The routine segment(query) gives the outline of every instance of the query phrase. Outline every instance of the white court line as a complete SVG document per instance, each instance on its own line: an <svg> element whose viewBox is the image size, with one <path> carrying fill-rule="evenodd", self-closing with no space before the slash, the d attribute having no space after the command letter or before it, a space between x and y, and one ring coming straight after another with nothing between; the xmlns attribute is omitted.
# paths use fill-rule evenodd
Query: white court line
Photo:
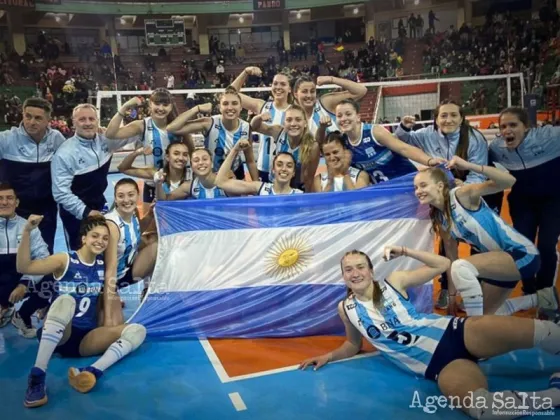
<svg viewBox="0 0 560 420"><path fill-rule="evenodd" d="M247 410L247 408L239 393L235 392L236 393L231 393L230 392L229 397L234 407L237 411L242 411Z"/></svg>
<svg viewBox="0 0 560 420"><path fill-rule="evenodd" d="M249 379L265 376L297 370L300 365L294 365L281 368L268 370L249 374L230 377L218 357L208 340L199 340L203 348L207 355L210 362L214 368L218 377L222 383L229 383ZM363 353L350 358L337 361L331 363L338 363L381 355L380 354L379 350L371 353Z"/></svg>

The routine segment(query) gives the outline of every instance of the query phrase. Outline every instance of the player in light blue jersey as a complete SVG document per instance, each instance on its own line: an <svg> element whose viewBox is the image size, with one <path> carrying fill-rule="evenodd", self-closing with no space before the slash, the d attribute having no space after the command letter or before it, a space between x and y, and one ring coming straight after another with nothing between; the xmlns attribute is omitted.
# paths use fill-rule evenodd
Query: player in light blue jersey
<svg viewBox="0 0 560 420"><path fill-rule="evenodd" d="M203 148L197 148L191 155L191 161L193 173L193 180L182 182L177 188L171 189L166 189L164 181L168 175L161 170L153 176L156 183L157 200L181 200L189 198L196 199L209 199L226 197L224 191L216 186L216 174L213 170L212 165L212 156L210 150ZM232 176L234 175L229 171Z"/></svg>
<svg viewBox="0 0 560 420"><path fill-rule="evenodd" d="M505 309L501 307L519 280L533 278L540 267L540 257L538 251L532 242L503 221L485 202L481 197L510 188L515 182L515 178L509 173L490 166L475 165L456 156L446 165L451 169L481 172L490 179L482 183L466 184L460 187L450 188L447 174L442 168L429 168L417 174L414 181L416 195L420 203L430 205L430 214L434 229L442 238L447 256L453 261L450 271L452 281L449 285L450 296L455 296L455 291L459 292L463 300L467 315L500 314ZM457 249L458 240L464 242L475 248L480 253L458 260ZM454 299L449 300L449 311L453 314L456 309ZM529 308L538 303L537 296L528 299ZM542 291L538 298L555 298L551 290L546 296ZM482 288L479 279L483 282Z"/></svg>
<svg viewBox="0 0 560 420"><path fill-rule="evenodd" d="M367 172L370 176L372 183L379 183L417 171L417 169L409 159L426 166L435 165L444 160L431 157L418 148L402 142L381 126L361 122L359 112L359 106L354 100L343 100L336 108L336 120L341 132L347 136L347 145L353 156L352 165ZM320 143L322 135L318 136Z"/></svg>
<svg viewBox="0 0 560 420"><path fill-rule="evenodd" d="M291 183L296 173L296 162L293 156L287 152L281 152L276 155L273 161L273 168L271 173L274 180L271 184L260 181L245 181L228 178L228 166L240 151L249 152L249 156L252 156L252 149L248 141L241 141L233 148L231 153L222 166L216 177L216 185L223 189L229 195L243 196L244 195L289 195L302 193L303 191L292 187Z"/></svg>
<svg viewBox="0 0 560 420"><path fill-rule="evenodd" d="M89 216L82 221L80 232L82 246L78 250L67 253L59 253L40 260L31 260L30 249L30 232L39 225L42 216L31 215L24 229L17 255L17 268L19 272L31 275L53 275L55 282L55 295L43 326L37 334L40 341L36 362L29 375L24 405L29 408L42 406L48 402L45 383L47 366L54 352L64 357L89 357L103 353L102 357L90 366L83 368L70 368L68 376L71 386L81 393L89 392L106 369L139 347L145 339L146 331L144 327L138 324L98 327L97 304L105 279L103 254L106 250L110 240L109 226L103 216Z"/></svg>
<svg viewBox="0 0 560 420"><path fill-rule="evenodd" d="M169 91L163 88L159 88L154 90L149 99L149 108L150 116L142 120L137 120L121 127L124 118L128 112L145 104L144 97L135 97L126 102L110 121L105 134L108 139L122 139L137 136L145 152L142 156L142 168L152 168L156 171L162 168L165 162L165 151L170 143L187 141L182 138L168 131L167 126L176 119L178 113L172 97ZM150 177L150 181L144 183L143 198L145 212L155 196L155 187ZM199 110L195 108L186 112L189 119L194 118Z"/></svg>
<svg viewBox="0 0 560 420"><path fill-rule="evenodd" d="M238 92L233 87L228 87L220 96L219 102L221 114L185 122L181 118L174 121L167 129L174 133L184 135L199 133L204 134L204 147L208 149L213 157L213 161L212 170L217 172L236 143L243 139L250 140L249 135L250 128L248 123L240 118L241 106L241 98ZM237 179L245 179L245 173L242 160L239 157L233 164L232 168ZM248 168L252 178L257 180L258 174L255 164ZM191 140L189 146L190 150L194 150L194 145Z"/></svg>
<svg viewBox="0 0 560 420"><path fill-rule="evenodd" d="M273 79L270 93L273 100L265 100L253 97L240 93L243 108L251 112L255 115L269 113L270 115L271 124L283 126L284 122L285 113L289 106L293 100L290 87L291 79L289 75L282 73L277 73ZM257 166L259 173L259 179L264 182L270 182L269 175L271 168L271 163L273 158L271 149L273 138L263 134L259 134L259 145L257 159ZM247 77L254 77L259 78L263 75L261 69L257 67L252 66L244 69L232 83L231 86L240 91L246 81Z"/></svg>
<svg viewBox="0 0 560 420"><path fill-rule="evenodd" d="M296 162L296 166L295 187L299 189L310 190L313 185L312 181L318 166L320 158L319 144L315 142L313 135L309 132L304 110L299 105L291 105L285 113L284 125L264 124L262 122L272 122L271 114L267 113L261 114L254 117L251 122L251 128L255 131L260 132L272 138L271 155L273 158L279 153L285 152L291 154L294 158ZM271 182L274 179L270 177Z"/></svg>
<svg viewBox="0 0 560 420"><path fill-rule="evenodd" d="M342 191L358 189L366 187L370 185L370 179L368 173L351 166L352 158L352 154L347 147L344 135L338 132L334 132L327 135L325 140L321 145L321 150L326 162L327 172L315 175L313 192Z"/></svg>
<svg viewBox="0 0 560 420"><path fill-rule="evenodd" d="M296 81L293 88L294 96L296 101L305 111L308 122L309 130L314 137L320 125L321 118L328 116L333 122L337 104L346 99L352 99L359 102L367 93L367 88L361 84L345 79L329 76L319 76L316 83L308 76L301 76ZM316 86L335 85L343 89L341 92L333 92L325 94L318 98ZM330 132L338 129L336 124L332 124L326 131Z"/></svg>
<svg viewBox="0 0 560 420"><path fill-rule="evenodd" d="M104 292L103 319L103 325L119 325L124 323L121 304L117 291L132 284L136 283L152 274L157 254L157 240L144 245L142 239L142 232L146 230L146 221L139 218L137 206L140 191L137 183L132 178L122 178L115 184L114 193L114 206L105 216L110 232L110 239L105 255L105 275L107 287ZM186 149L185 145L179 143L175 145Z"/></svg>
<svg viewBox="0 0 560 420"><path fill-rule="evenodd" d="M186 181L192 181L192 169L190 165L189 151L187 146L183 143L174 143L169 144L165 152L165 162L161 172L166 174L163 184L164 193L169 194L181 185ZM131 153L125 157L118 167L119 171L129 176L153 181L154 176L158 171L152 167L146 168L133 166L138 156L142 156L146 153L146 149L142 147Z"/></svg>
<svg viewBox="0 0 560 420"><path fill-rule="evenodd" d="M530 402L515 391L489 392L487 379L477 364L478 360L497 356L516 350L538 347L549 353L556 355L560 354L560 327L553 322L513 317L487 316L464 318L418 313L409 299L407 289L424 284L450 267L450 260L432 253L415 250L399 246L389 246L384 248L384 259L388 261L403 256L412 258L425 265L410 271L394 271L385 279L374 279L373 264L369 257L361 251L354 250L345 254L341 261L342 276L348 289L347 297L338 306L338 311L346 330L346 341L338 348L324 355L307 359L301 363L300 370L312 366L317 370L328 363L354 356L362 349L363 337L370 342L390 361L402 369L416 376L436 381L443 395L449 398L453 405L475 419L512 419L518 415L493 414L492 404L502 397L514 402L516 407L529 406L524 408L530 412L549 409L560 404L560 372L551 376L548 390L531 393L538 397ZM550 407L541 405L550 397Z"/></svg>

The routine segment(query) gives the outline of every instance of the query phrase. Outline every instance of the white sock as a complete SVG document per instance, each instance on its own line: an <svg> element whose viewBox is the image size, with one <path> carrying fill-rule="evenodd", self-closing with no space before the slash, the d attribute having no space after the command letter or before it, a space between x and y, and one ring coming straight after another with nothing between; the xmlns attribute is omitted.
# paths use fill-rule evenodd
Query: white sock
<svg viewBox="0 0 560 420"><path fill-rule="evenodd" d="M104 371L127 355L133 350L133 346L131 342L122 337L112 344L101 357L91 366L98 369L101 371Z"/></svg>
<svg viewBox="0 0 560 420"><path fill-rule="evenodd" d="M478 419L491 420L495 419L506 420L522 417L531 412L550 410L554 407L560 405L560 389L555 388L551 388L543 391L531 392L508 391L490 392L485 389L479 389L472 394L474 402L465 401L465 405L469 405L468 414L473 418Z"/></svg>
<svg viewBox="0 0 560 420"><path fill-rule="evenodd" d="M534 320L534 346L542 348L545 351L551 354L556 355L560 354L560 326L559 326L553 322L544 320Z"/></svg>
<svg viewBox="0 0 560 420"><path fill-rule="evenodd" d="M66 327L67 326L58 321L47 318L44 324L36 360L35 367L39 368L46 372L49 361L62 338Z"/></svg>
<svg viewBox="0 0 560 420"><path fill-rule="evenodd" d="M495 315L509 316L519 311L523 310L527 310L533 308L537 306L537 294L531 294L509 299L505 301L503 305L496 311Z"/></svg>

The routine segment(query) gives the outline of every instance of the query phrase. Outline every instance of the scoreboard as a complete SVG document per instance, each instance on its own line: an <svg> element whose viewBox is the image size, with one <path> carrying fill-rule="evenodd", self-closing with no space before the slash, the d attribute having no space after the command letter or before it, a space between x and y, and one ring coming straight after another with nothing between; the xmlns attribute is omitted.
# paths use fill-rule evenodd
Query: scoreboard
<svg viewBox="0 0 560 420"><path fill-rule="evenodd" d="M186 44L185 29L184 21L180 19L153 19L145 21L146 46L173 46Z"/></svg>

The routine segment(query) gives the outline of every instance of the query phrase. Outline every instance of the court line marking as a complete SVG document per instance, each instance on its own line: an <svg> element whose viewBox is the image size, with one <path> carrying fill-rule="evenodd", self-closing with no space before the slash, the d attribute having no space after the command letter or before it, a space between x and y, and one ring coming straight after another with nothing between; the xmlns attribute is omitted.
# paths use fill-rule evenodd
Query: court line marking
<svg viewBox="0 0 560 420"><path fill-rule="evenodd" d="M247 408L243 400L238 392L234 392L229 394L229 397L236 411L243 411L247 410Z"/></svg>
<svg viewBox="0 0 560 420"><path fill-rule="evenodd" d="M229 376L215 351L208 340L201 339L200 342L206 354L218 377L222 383L229 383L266 376L297 370L300 365L295 365L274 369L242 375L234 376ZM370 353L364 353L345 359L329 363L338 363L377 356L381 354L378 350Z"/></svg>

